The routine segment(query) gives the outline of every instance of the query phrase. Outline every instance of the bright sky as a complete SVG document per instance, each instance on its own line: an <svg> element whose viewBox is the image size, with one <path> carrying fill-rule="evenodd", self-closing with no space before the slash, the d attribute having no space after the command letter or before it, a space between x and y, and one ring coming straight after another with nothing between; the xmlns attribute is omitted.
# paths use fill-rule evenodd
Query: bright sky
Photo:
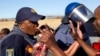
<svg viewBox="0 0 100 56"><path fill-rule="evenodd" d="M72 2L78 2L83 4L87 7L93 12L96 7L100 5L100 0L0 0L0 18L10 18L15 17L18 10L23 7L30 7L35 9L35 10L38 14L47 15L64 15L64 13L66 6Z"/></svg>

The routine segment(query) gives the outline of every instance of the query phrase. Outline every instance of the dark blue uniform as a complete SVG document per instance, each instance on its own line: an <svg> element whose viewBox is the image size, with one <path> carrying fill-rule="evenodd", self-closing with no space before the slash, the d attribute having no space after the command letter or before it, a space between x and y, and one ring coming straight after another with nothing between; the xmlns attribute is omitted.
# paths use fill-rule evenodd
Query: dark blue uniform
<svg viewBox="0 0 100 56"><path fill-rule="evenodd" d="M23 32L16 26L15 26L13 31L8 35L5 37L3 38L5 38L2 42L0 48L1 46L1 56L6 56L10 55L19 56L32 56L32 52L31 54L28 50L28 48L31 48L32 50L32 46L37 42L36 39L32 38L34 37L30 35L28 35Z"/></svg>
<svg viewBox="0 0 100 56"><path fill-rule="evenodd" d="M56 30L55 34L55 38L58 45L61 49L65 51L66 50L67 50L70 45L74 42L74 40L71 35L68 31L70 29L69 24L61 24ZM81 47L76 51L76 52L74 56L88 56L86 54ZM87 34L83 32L85 37L84 36L84 41L90 45L90 41L88 35L85 35ZM83 29L83 31L84 31L84 30Z"/></svg>

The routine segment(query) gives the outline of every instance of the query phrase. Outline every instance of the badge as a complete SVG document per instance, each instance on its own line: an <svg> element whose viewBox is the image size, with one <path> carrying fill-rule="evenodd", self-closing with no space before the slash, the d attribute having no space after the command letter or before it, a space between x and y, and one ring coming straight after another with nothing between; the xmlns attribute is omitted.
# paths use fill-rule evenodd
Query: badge
<svg viewBox="0 0 100 56"><path fill-rule="evenodd" d="M33 48L29 45L28 44L25 48L25 49L28 53L32 54L32 52Z"/></svg>
<svg viewBox="0 0 100 56"><path fill-rule="evenodd" d="M6 49L6 56L14 56L14 49L12 48L10 49Z"/></svg>
<svg viewBox="0 0 100 56"><path fill-rule="evenodd" d="M34 9L31 9L31 11L32 13L36 13Z"/></svg>

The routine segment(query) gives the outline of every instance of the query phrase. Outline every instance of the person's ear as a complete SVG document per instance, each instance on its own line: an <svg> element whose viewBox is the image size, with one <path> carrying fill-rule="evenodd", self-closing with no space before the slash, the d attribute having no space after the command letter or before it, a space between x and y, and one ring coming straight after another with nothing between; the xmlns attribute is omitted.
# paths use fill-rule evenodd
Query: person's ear
<svg viewBox="0 0 100 56"><path fill-rule="evenodd" d="M18 24L19 27L23 29L24 27L24 22L22 22Z"/></svg>

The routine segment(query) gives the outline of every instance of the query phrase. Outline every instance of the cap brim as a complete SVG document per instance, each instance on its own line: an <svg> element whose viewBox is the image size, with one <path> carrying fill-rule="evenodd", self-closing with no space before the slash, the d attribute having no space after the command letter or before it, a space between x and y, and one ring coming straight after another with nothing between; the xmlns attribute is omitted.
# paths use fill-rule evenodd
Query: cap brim
<svg viewBox="0 0 100 56"><path fill-rule="evenodd" d="M36 14L32 15L33 16L28 19L28 20L34 22L38 22L36 21L45 19L45 16L34 13Z"/></svg>
<svg viewBox="0 0 100 56"><path fill-rule="evenodd" d="M68 16L65 16L63 17L61 22L64 23L70 23L68 22L69 20Z"/></svg>

